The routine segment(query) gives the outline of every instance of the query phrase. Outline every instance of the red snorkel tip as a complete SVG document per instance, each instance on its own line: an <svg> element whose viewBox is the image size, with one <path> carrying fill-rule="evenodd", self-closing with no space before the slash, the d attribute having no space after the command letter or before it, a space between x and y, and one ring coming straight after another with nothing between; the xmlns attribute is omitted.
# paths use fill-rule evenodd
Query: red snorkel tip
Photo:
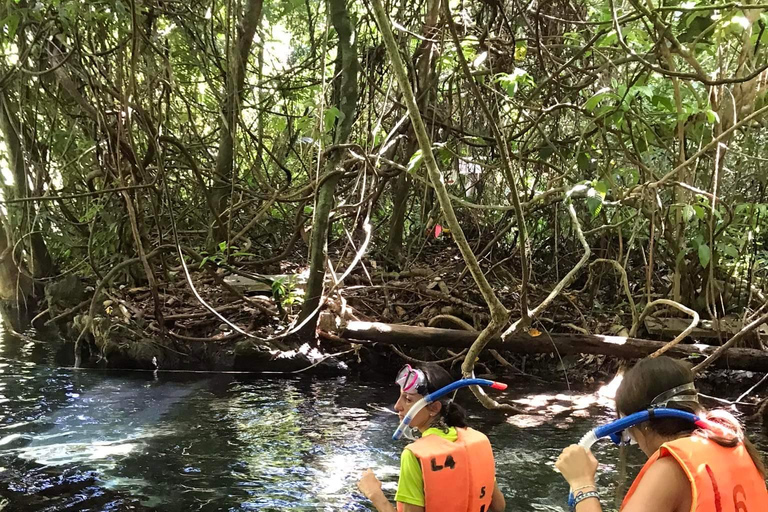
<svg viewBox="0 0 768 512"><path fill-rule="evenodd" d="M491 386L492 389L502 390L506 390L507 388L507 384L494 381L492 385Z"/></svg>

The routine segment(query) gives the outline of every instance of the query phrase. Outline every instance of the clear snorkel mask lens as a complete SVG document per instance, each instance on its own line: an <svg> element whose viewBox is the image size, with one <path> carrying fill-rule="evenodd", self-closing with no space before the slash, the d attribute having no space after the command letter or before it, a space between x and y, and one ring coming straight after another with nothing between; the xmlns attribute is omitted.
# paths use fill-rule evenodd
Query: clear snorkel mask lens
<svg viewBox="0 0 768 512"><path fill-rule="evenodd" d="M610 438L613 443L619 446L623 446L636 445L637 443L634 439L629 432L629 428L609 435Z"/></svg>

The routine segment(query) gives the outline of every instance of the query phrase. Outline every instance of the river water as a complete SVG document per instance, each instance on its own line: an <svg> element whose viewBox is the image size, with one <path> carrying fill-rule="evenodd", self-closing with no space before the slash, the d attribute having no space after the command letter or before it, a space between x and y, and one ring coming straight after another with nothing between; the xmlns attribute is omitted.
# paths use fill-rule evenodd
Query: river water
<svg viewBox="0 0 768 512"><path fill-rule="evenodd" d="M390 410L398 390L390 382L365 382L351 378L273 377L267 378L241 375L82 371L54 367L34 345L8 341L0 345L0 510L57 511L61 510L94 511L149 510L174 511L367 511L372 509L355 487L360 471L371 466L392 496L395 490L400 452L405 444L390 441L398 419ZM490 437L497 459L498 481L511 511L564 511L567 486L552 468L558 453L598 422L611 418L610 402L586 392L553 391L559 384L534 384L516 381L502 397L538 414L507 419L477 407L466 389L458 400L469 405L471 424ZM596 448L606 510L613 510L619 471L619 449L603 443ZM631 447L626 458L630 478L637 472L643 457Z"/></svg>

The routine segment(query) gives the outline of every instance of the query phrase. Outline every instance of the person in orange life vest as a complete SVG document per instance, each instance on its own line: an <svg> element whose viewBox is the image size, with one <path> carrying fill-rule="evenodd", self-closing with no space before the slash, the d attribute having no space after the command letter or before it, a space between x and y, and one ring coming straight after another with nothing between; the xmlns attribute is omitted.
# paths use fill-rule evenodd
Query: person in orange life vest
<svg viewBox="0 0 768 512"><path fill-rule="evenodd" d="M661 407L685 410L704 419L709 428L697 430L689 421L673 418L654 418L624 431L631 441L636 442L649 459L629 490L621 507L621 512L768 512L768 493L765 482L765 467L756 449L744 435L738 421L725 411L706 411L698 404L698 394L693 384L694 374L687 363L663 356L639 361L624 377L616 393L617 413L622 417L641 411ZM598 463L592 454L579 445L572 445L563 451L556 463L556 467L571 486L576 512L598 512L602 510L595 486L595 476Z"/></svg>
<svg viewBox="0 0 768 512"><path fill-rule="evenodd" d="M490 443L485 435L468 427L464 410L451 399L445 398L428 405L414 416L410 425L421 432L421 438L408 445L402 453L398 488L395 498L397 508L390 503L381 488L381 483L370 469L364 472L357 486L379 512L504 512L505 500L496 484L494 459ZM431 364L413 368L408 364L400 371L396 380L400 386L400 395L394 407L402 420L413 405L425 395L449 385L453 380L448 372L440 366Z"/></svg>

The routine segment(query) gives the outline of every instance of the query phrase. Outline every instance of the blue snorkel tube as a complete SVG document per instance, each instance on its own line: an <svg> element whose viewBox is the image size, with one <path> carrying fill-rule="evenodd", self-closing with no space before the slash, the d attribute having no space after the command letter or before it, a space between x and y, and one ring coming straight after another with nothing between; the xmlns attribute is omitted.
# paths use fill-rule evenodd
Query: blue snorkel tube
<svg viewBox="0 0 768 512"><path fill-rule="evenodd" d="M399 425L392 437L393 440L399 440L403 435L407 427L409 427L412 420L423 408L441 398L447 394L463 387L473 386L473 385L490 387L499 390L503 390L507 388L506 384L485 379L473 378L469 378L456 381L432 393L426 395L412 406Z"/></svg>
<svg viewBox="0 0 768 512"><path fill-rule="evenodd" d="M675 418L687 420L702 428L707 428L707 424L698 416L691 413L677 409L665 408L657 408L638 412L593 429L582 437L578 444L588 450L600 439L606 437L610 437L615 444L621 444L623 431L628 428L655 418Z"/></svg>
<svg viewBox="0 0 768 512"><path fill-rule="evenodd" d="M701 428L708 428L708 424L698 416L689 412L677 409L665 408L653 408L635 413L598 427L590 431L582 437L578 444L589 451L594 444L599 440L608 436L616 445L621 445L623 438L623 431L626 429L655 418L674 418L687 420ZM570 491L568 501L569 506L572 510L575 503L573 493Z"/></svg>

